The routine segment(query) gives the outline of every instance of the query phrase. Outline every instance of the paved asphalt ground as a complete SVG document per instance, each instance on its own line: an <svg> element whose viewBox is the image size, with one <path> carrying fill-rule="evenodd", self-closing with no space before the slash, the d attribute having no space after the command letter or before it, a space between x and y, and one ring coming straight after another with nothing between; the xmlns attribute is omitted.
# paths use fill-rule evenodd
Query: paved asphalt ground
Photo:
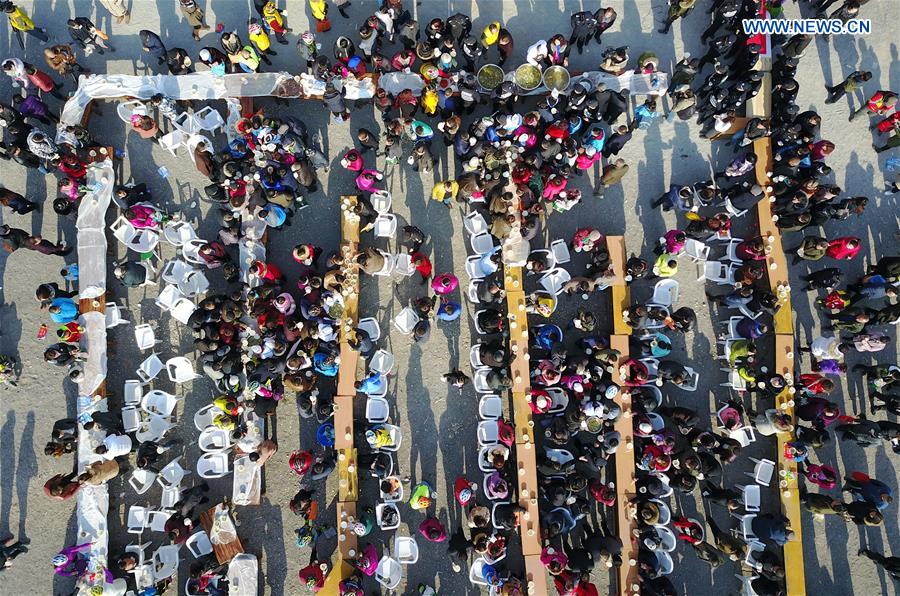
<svg viewBox="0 0 900 596"><path fill-rule="evenodd" d="M31 295L42 281L57 280L63 259L22 251L0 257L0 351L17 356L23 368L18 388L3 388L0 427L0 536L11 534L30 540L31 550L0 576L0 593L67 594L67 583L54 579L48 560L60 548L75 541L72 503L49 502L40 487L53 474L68 471L71 459L51 460L41 454L54 420L73 413L75 390L40 357L46 343L35 338L44 319ZM851 278L879 256L897 252L898 209L895 195L884 194L883 171L887 154L875 155L864 118L847 123L849 110L860 105L859 95L826 107L823 84L833 84L857 68L872 70L874 77L865 90L900 89L900 66L896 30L900 9L895 0L871 0L861 14L874 20L871 36L818 39L803 57L798 75L800 109L815 108L823 115L822 135L838 144L829 162L847 196L866 195L873 200L864 216L827 229L828 234L854 234L868 240L863 259L845 266ZM439 375L458 364L466 371L472 332L469 316L448 325L436 325L427 344L414 346L393 332L384 341L400 363L391 382L395 418L405 431L398 468L413 481L430 480L439 493L437 514L453 529L461 516L452 498L452 480L463 472L475 478L477 400L473 391L448 390ZM627 249L647 257L657 237L675 225L674 217L648 207L671 183L691 183L704 179L730 157L730 148L701 139L696 123L658 121L647 131L639 131L621 155L632 168L622 184L597 201L588 192L595 174L577 181L587 192L583 202L569 213L552 215L547 237L568 239L577 227L589 225L609 234L626 234ZM287 452L314 444L314 426L297 415L289 397L279 409L275 429L282 453L266 466L266 496L261 507L241 509L241 533L246 549L260 556L266 594L299 594L296 575L310 555L294 546L295 519L285 505L297 488L285 462ZM804 514L803 529L808 594L896 594L896 583L855 552L862 546L900 554L896 507L890 507L883 528L860 530L833 518L822 524ZM169 47L182 46L194 56L202 45L218 45L217 34L208 32L200 44L193 41L174 0L156 3L134 0L131 24L119 25L89 1L21 2L58 39L67 40L66 17L88 16L109 33L116 52L82 58L82 64L99 73L146 73L136 32L144 27L159 32ZM321 138L334 167L320 174L324 187L286 230L271 234L270 256L291 271L289 249L302 240L333 249L339 240L338 196L354 191L353 180L336 164L350 142L350 127L377 128L370 105L354 111L351 124L330 124L325 109L315 103L278 106L265 98L257 104L272 113L298 116ZM97 140L127 151L118 180L146 181L159 201L199 225L203 237L214 235L218 216L197 199L202 180L188 160L171 155L127 132L109 102L89 125ZM402 164L387 175L397 217L425 229L436 271L452 270L462 276L466 249L460 212L428 203L432 182L454 175L454 165L442 151L434 174L421 176ZM462 10L472 15L477 29L490 20L500 19L516 39L515 63L521 62L530 42L569 30L570 13L599 6L597 2L560 0L423 1L416 9L420 23ZM604 47L629 44L633 61L644 49L656 52L666 70L687 51L700 56L700 33L708 24L710 0L700 0L698 8L666 36L655 32L666 9L662 0L613 0L620 19L603 37ZM681 265L682 302L698 312L699 330L687 336L682 358L702 373L697 393L670 392L670 400L714 413L724 379L712 359L715 349L711 312L692 266ZM58 219L51 209L54 179L6 163L0 183L35 200L46 199L44 210L23 217L3 211L3 222L74 243L74 221ZM190 352L190 334L156 309L154 288L127 293L111 280L113 295L127 304L132 321L156 323L163 358ZM737 566L726 565L714 574L692 554L679 546L673 579L683 594L738 593ZM360 315L377 317L387 332L390 318L420 291L415 279L364 278ZM832 441L814 459L837 466L842 473L860 469L896 487L897 457L883 448L868 451ZM446 594L477 593L462 574L452 573L443 546L420 542L420 563L407 568L409 590L421 581L439 585ZM113 329L109 385L115 403L140 359L129 325ZM190 446L183 457L191 469L198 453L191 415L214 396L209 384L201 380L178 390L188 395L174 435ZM291 46L278 46L273 69L299 70L293 42L310 22L305 1L287 1ZM222 23L245 36L246 3L234 0L200 0L210 24ZM804 341L820 332L820 318L792 276L797 336ZM375 9L375 1L354 0L349 22L333 11L333 30L320 38L327 52L338 34L351 34L360 20ZM140 498L121 482L112 482L110 518L121 520L131 504L158 503L157 489ZM44 68L40 45L29 38L24 56L6 23L0 29L0 56L19 56ZM853 374L839 396L848 412L864 411L863 383ZM333 519L336 488L334 479L318 489L325 520ZM597 45L571 59L574 70L596 69L600 51ZM727 472L727 482L738 482L752 465L743 455ZM113 554L132 538L113 520L110 539ZM576 297L565 299L554 319L564 322L583 302ZM608 328L608 298L594 298L590 303ZM749 454L774 457L774 442L759 441ZM13 90L7 77L0 77L0 99L9 102ZM404 512L404 520L413 534L422 517ZM689 515L703 505L683 498L679 507ZM230 492L229 478L212 484L216 495ZM633 287L635 299L650 297L648 284ZM877 359L896 362L896 342ZM601 594L608 590L609 577L595 572ZM374 501L369 485L363 485L362 502ZM162 180L155 170L166 165L172 176ZM768 495L763 508L777 508L774 495ZM798 16L798 7L789 2L787 16ZM713 512L720 524L728 522L721 510ZM120 246L110 251L121 258Z"/></svg>

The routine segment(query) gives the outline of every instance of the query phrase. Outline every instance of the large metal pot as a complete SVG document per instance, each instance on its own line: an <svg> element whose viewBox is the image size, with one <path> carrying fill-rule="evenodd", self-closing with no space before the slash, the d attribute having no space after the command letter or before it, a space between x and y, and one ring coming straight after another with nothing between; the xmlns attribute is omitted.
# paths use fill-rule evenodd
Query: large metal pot
<svg viewBox="0 0 900 596"><path fill-rule="evenodd" d="M534 90L541 85L542 77L540 69L536 66L530 63L526 63L519 66L515 72L515 81L518 87L526 92Z"/></svg>
<svg viewBox="0 0 900 596"><path fill-rule="evenodd" d="M545 87L552 90L554 89L560 92L564 91L568 88L570 80L570 75L567 69L561 66L553 65L543 72L543 83Z"/></svg>
<svg viewBox="0 0 900 596"><path fill-rule="evenodd" d="M493 64L487 64L480 68L477 75L477 79L480 86L484 89L489 91L492 90L501 84L504 78L505 74L503 70L500 66Z"/></svg>

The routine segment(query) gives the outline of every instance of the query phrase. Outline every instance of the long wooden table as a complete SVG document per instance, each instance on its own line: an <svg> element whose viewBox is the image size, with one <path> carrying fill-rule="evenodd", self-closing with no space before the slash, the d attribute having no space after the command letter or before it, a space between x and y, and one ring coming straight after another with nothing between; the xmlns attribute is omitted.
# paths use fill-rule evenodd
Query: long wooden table
<svg viewBox="0 0 900 596"><path fill-rule="evenodd" d="M789 290L789 270L780 232L772 218L772 195L767 190L764 197L757 205L757 210L760 234L769 240L773 250L766 261L768 282L771 290L779 299L781 305L774 318L775 342L774 365L776 372L792 378L795 368L793 349L794 343L794 331ZM806 594L797 464L784 458L784 444L794 438L793 434L778 433L777 438L777 460L779 473L784 472L785 476L777 475L779 495L783 513L789 520L795 535L783 548L786 577L787 595L792 596L802 596ZM753 149L757 157L755 169L757 183L765 189L772 187L768 172L773 171L774 162L771 139L767 137L753 142ZM748 105L748 116L766 118L771 117L771 74L765 71L761 91ZM794 417L793 394L788 388L776 397L776 407Z"/></svg>
<svg viewBox="0 0 900 596"><path fill-rule="evenodd" d="M521 543L526 572L526 581L530 594L548 594L548 587L546 569L540 561L542 547L538 493L539 489L534 438L534 423L528 400L530 389L530 364L528 356L529 342L523 272L521 267L504 266L504 286L507 291L507 316L509 328L509 346L512 356L510 366L512 405L512 414L516 439L516 474L519 498L518 504L526 510L520 525Z"/></svg>
<svg viewBox="0 0 900 596"><path fill-rule="evenodd" d="M637 566L629 564L632 560L637 561L637 542L633 532L636 527L636 520L628 503L636 494L635 480L636 476L631 399L620 392L615 399L621 410L622 414L615 426L621 437L620 446L615 455L616 521L616 532L623 545L622 557L623 563L618 567L616 578L617 594L622 595L639 593L634 587L639 585ZM623 312L630 305L630 291L624 279L624 267L626 255L624 236L609 236L606 241L616 280L610 287L612 297L611 314L613 321L613 333L610 337L610 347L620 352L620 357L612 377L620 387L625 386L619 374L619 367L629 358L629 340L632 329L624 323Z"/></svg>
<svg viewBox="0 0 900 596"><path fill-rule="evenodd" d="M212 544L214 554L220 564L225 564L232 560L236 555L244 552L243 547L239 536L233 541L226 544ZM216 505L200 514L200 522L207 534L211 534L216 509L220 505Z"/></svg>
<svg viewBox="0 0 900 596"><path fill-rule="evenodd" d="M352 573L353 567L344 562L352 557L358 547L357 535L350 530L349 520L356 516L359 491L358 482L357 451L354 445L354 404L357 392L355 385L358 378L358 368L363 361L358 352L350 346L350 340L358 322L359 272L349 265L344 272L349 292L344 295L344 312L340 322L340 362L335 400L335 445L338 455L338 499L336 508L337 522L336 526L339 534L338 562L327 579L325 593L337 593L337 584ZM341 196L341 224L342 248L345 257L352 260L358 252L359 236L359 218L352 213L357 203L357 196ZM341 527L346 522L348 527Z"/></svg>

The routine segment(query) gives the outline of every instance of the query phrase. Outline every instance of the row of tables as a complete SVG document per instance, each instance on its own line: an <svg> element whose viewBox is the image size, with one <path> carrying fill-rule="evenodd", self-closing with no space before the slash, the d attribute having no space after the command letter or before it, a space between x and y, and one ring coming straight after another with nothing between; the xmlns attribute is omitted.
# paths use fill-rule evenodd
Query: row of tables
<svg viewBox="0 0 900 596"><path fill-rule="evenodd" d="M546 570L540 559L542 548L538 501L539 490L534 437L534 422L528 400L530 389L530 364L528 352L529 343L523 271L522 267L504 265L504 272L509 328L509 346L512 356L510 371L512 382L512 411L516 440L516 474L520 507L525 509L520 527L522 552L525 564L525 578L529 594L549 594Z"/></svg>
<svg viewBox="0 0 900 596"><path fill-rule="evenodd" d="M336 526L339 535L337 564L326 580L322 593L337 594L339 582L352 574L353 568L349 561L358 548L357 534L341 527L342 522L356 517L358 493L357 451L354 445L354 401L357 391L355 385L361 360L359 352L351 348L350 340L358 322L359 273L347 271L348 291L343 295L344 311L340 325L340 359L334 408L335 444L338 460L338 498L336 508L337 521ZM341 250L345 252L344 257L350 261L357 254L359 241L359 217L353 212L357 202L357 196L341 196Z"/></svg>
<svg viewBox="0 0 900 596"><path fill-rule="evenodd" d="M772 247L771 255L766 259L768 280L771 290L779 299L781 306L774 316L775 344L774 363L775 371L791 381L794 373L794 333L790 295L788 262L784 250L780 231L772 219L772 205L775 198L766 190L764 198L757 203L757 211L760 234L768 238ZM783 513L790 521L790 526L794 532L794 539L786 543L783 548L787 592L788 596L802 596L806 594L799 493L799 474L796 462L784 458L784 445L795 438L793 433L777 433L778 490ZM772 143L769 137L753 141L753 149L757 157L755 172L757 183L765 189L771 186L770 174L774 166ZM748 116L766 118L771 117L771 72L765 71L762 90L748 105ZM776 396L776 407L795 418L792 386Z"/></svg>
<svg viewBox="0 0 900 596"><path fill-rule="evenodd" d="M628 502L636 496L636 475L631 398L620 391L615 400L622 412L614 427L621 435L621 444L615 455L616 523L616 532L623 546L622 563L617 569L617 594L639 594L638 567L629 562L637 561L638 551L637 541L633 532L637 528L636 521ZM624 321L623 312L630 306L630 291L625 279L625 244L623 236L607 236L607 247L615 276L611 283L611 314L613 321L613 331L610 337L610 348L620 351L620 358L612 377L621 388L624 384L618 369L629 357L629 340L632 330Z"/></svg>

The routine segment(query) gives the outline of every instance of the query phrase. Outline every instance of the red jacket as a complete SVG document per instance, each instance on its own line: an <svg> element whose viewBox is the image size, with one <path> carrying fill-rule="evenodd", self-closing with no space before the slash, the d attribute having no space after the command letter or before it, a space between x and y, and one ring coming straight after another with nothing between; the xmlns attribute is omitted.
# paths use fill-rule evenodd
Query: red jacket
<svg viewBox="0 0 900 596"><path fill-rule="evenodd" d="M830 257L839 260L851 260L857 255L861 248L861 243L859 238L853 237L842 237L830 241L826 250L826 254ZM849 246L849 242L855 242L855 246Z"/></svg>
<svg viewBox="0 0 900 596"><path fill-rule="evenodd" d="M49 75L41 70L35 69L35 73L27 75L30 82L40 89L42 91L47 93L52 92L55 87L55 83Z"/></svg>

